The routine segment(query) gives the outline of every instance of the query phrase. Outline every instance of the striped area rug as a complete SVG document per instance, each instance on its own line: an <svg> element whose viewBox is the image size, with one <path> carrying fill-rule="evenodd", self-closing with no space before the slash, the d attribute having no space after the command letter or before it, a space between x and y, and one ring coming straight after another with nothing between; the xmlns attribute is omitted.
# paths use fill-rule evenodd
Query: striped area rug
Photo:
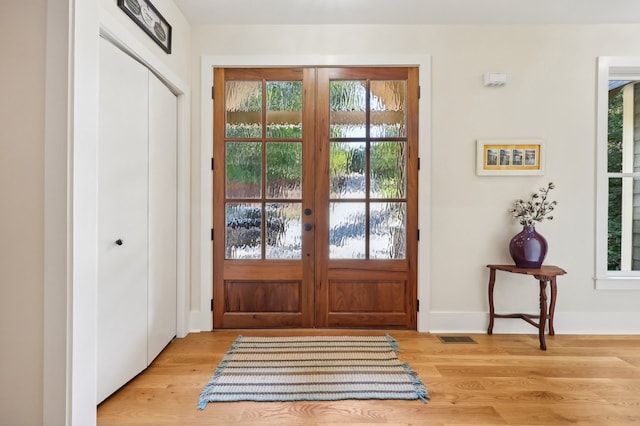
<svg viewBox="0 0 640 426"><path fill-rule="evenodd" d="M357 399L399 399L408 400L419 399L425 402L429 396L423 383L407 364L401 362L396 355L398 348L397 342L390 335L380 336L311 336L289 337L254 337L238 336L201 393L198 408L202 410L210 402L247 401L311 401Z"/></svg>

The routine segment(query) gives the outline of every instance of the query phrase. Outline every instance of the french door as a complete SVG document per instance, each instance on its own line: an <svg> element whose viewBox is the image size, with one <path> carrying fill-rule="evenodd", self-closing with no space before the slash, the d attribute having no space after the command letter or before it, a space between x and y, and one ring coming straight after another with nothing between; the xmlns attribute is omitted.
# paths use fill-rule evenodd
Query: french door
<svg viewBox="0 0 640 426"><path fill-rule="evenodd" d="M394 67L302 68L220 68L214 70L213 213L213 328L276 328L283 327L416 328L416 304L418 129L418 68Z"/></svg>

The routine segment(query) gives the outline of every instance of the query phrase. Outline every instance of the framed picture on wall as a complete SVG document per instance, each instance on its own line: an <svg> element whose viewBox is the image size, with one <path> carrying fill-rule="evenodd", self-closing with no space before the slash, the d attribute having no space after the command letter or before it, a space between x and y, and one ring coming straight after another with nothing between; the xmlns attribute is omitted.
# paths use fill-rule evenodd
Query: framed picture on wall
<svg viewBox="0 0 640 426"><path fill-rule="evenodd" d="M542 139L478 139L476 145L476 172L478 176L497 175L540 175L544 174L544 144Z"/></svg>
<svg viewBox="0 0 640 426"><path fill-rule="evenodd" d="M149 0L117 0L117 6L121 9L144 31L167 53L171 54L171 44L172 28L166 20L150 2Z"/></svg>

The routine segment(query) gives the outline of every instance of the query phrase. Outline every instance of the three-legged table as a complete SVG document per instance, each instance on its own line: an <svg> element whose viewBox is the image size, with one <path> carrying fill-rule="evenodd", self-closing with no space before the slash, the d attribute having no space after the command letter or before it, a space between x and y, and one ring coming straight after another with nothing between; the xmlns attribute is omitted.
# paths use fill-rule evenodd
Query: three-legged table
<svg viewBox="0 0 640 426"><path fill-rule="evenodd" d="M521 268L514 265L499 265L491 264L486 266L490 269L490 275L488 287L488 291L490 312L490 320L487 333L491 335L493 331L494 318L519 318L524 320L535 327L539 330L540 349L546 350L545 333L545 327L548 321L549 329L549 335L555 335L553 322L557 292L556 276L563 275L567 272L557 266L549 265L544 265L539 268ZM523 313L503 314L495 314L494 299L493 297L495 282L496 270L519 274L531 275L539 281L540 293L540 315L532 315ZM550 285L550 304L547 308L547 296L546 287L548 282ZM538 319L537 323L534 319Z"/></svg>

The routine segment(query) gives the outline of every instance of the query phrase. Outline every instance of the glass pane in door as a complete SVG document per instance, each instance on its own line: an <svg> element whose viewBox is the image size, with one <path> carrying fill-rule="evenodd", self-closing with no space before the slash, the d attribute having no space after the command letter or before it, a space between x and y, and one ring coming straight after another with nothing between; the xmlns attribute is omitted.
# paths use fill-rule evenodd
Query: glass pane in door
<svg viewBox="0 0 640 426"><path fill-rule="evenodd" d="M330 142L330 172L329 181L331 198L339 199L354 198L364 198L366 191L365 166L366 156L366 144L362 142Z"/></svg>
<svg viewBox="0 0 640 426"><path fill-rule="evenodd" d="M267 236L266 259L300 259L302 251L302 218L301 203L270 203L266 209L266 218Z"/></svg>
<svg viewBox="0 0 640 426"><path fill-rule="evenodd" d="M261 144L253 142L227 142L225 155L226 157L226 188L225 193L227 198L260 198L261 194L262 171L261 150Z"/></svg>
<svg viewBox="0 0 640 426"><path fill-rule="evenodd" d="M336 202L330 203L329 244L329 253L331 259L364 259L366 255L366 204L361 202L360 203L348 202Z"/></svg>
<svg viewBox="0 0 640 426"><path fill-rule="evenodd" d="M225 238L226 250L225 257L228 259L259 259L261 255L260 249L263 239L262 234L262 216L261 205L258 203L227 203L225 208L226 226Z"/></svg>
<svg viewBox="0 0 640 426"><path fill-rule="evenodd" d="M266 175L267 197L275 199L286 199L293 198L300 199L302 196L302 143L298 142L271 142L266 145Z"/></svg>
<svg viewBox="0 0 640 426"><path fill-rule="evenodd" d="M402 202L390 202L388 203L371 203L370 238L370 259L406 259L406 203Z"/></svg>
<svg viewBox="0 0 640 426"><path fill-rule="evenodd" d="M370 196L373 198L404 198L406 191L406 151L405 147L406 143L402 141L391 141L387 142L371 142L370 190Z"/></svg>
<svg viewBox="0 0 640 426"><path fill-rule="evenodd" d="M260 137L262 130L262 81L226 81L225 86L226 124L225 132L227 137L242 138L247 138Z"/></svg>
<svg viewBox="0 0 640 426"><path fill-rule="evenodd" d="M361 137L366 137L367 101L367 96L366 81L332 81L330 87L330 134L332 138Z"/></svg>
<svg viewBox="0 0 640 426"><path fill-rule="evenodd" d="M371 137L406 137L406 105L407 81L371 81L370 107L371 113Z"/></svg>
<svg viewBox="0 0 640 426"><path fill-rule="evenodd" d="M267 81L267 127L266 132L268 138L296 138L298 139L302 137L302 81Z"/></svg>

